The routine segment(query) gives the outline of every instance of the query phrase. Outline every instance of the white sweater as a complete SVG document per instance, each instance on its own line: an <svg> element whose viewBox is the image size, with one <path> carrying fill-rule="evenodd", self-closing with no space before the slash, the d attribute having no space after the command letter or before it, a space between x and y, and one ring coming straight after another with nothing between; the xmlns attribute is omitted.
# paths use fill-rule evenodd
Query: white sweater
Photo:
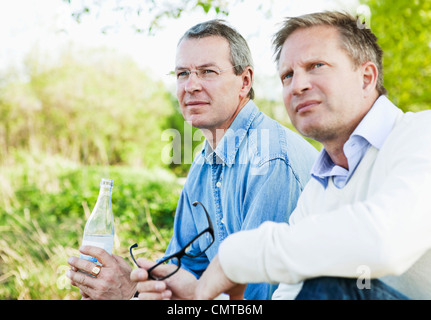
<svg viewBox="0 0 431 320"><path fill-rule="evenodd" d="M311 179L302 194L288 224L267 222L257 229L233 234L224 241L219 250L220 263L228 278L238 283L261 282L278 282L290 284L297 284L308 278L322 276L332 276L358 278L365 268L371 272L371 278L380 278L413 299L431 299L431 111L401 114L394 128L380 150L371 146L344 189L337 189L330 180L326 190L316 179Z"/></svg>

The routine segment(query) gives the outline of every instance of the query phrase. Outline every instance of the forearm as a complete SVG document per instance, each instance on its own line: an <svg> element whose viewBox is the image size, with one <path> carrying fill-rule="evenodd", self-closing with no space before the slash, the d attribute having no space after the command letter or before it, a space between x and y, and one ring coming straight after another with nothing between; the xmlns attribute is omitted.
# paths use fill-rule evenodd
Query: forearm
<svg viewBox="0 0 431 320"><path fill-rule="evenodd" d="M430 246L429 229L430 221L413 219L409 221L384 210L380 207L370 211L368 206L361 204L350 208L346 206L330 213L307 217L292 226L267 222L257 229L235 234L226 239L219 251L221 266L230 280L241 283L252 282L276 282L295 283L308 278L319 276L333 276L354 277L358 276L358 266L367 265L370 269L374 278L390 274L400 274L409 268Z"/></svg>

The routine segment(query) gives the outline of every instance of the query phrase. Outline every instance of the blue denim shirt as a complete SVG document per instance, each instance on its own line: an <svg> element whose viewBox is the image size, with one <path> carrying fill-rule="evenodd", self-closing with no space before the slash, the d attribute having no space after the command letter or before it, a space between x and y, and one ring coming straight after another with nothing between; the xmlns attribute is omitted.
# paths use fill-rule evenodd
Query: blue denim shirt
<svg viewBox="0 0 431 320"><path fill-rule="evenodd" d="M181 261L181 266L199 278L218 251L220 243L229 235L235 232L256 228L265 221L287 222L290 215L296 205L298 198L310 176L310 169L318 154L317 150L297 134L260 112L253 101L249 101L239 113L214 151L205 140L203 149L194 160L191 167L177 206L172 239L166 251L166 256L179 250L204 229L208 227L207 219L201 207L191 205L195 201L200 201L207 209L213 224L215 233L215 242L204 254L196 258L183 257ZM245 299L269 299L276 288L263 284L248 284L245 294ZM197 252L208 245L209 239L200 238L199 247L192 248Z"/></svg>

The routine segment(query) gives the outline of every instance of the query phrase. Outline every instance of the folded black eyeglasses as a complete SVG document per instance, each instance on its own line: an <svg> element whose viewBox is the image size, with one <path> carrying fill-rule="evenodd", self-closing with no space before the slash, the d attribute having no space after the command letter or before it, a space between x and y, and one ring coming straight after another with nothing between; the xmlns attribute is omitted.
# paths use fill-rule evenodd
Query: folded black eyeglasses
<svg viewBox="0 0 431 320"><path fill-rule="evenodd" d="M208 250L210 246L214 243L214 229L211 220L207 211L204 205L198 201L193 202L193 206L201 205L204 210L208 223L208 227L197 235L187 244L183 248L177 252L164 258L158 263L147 270L148 274L148 278L154 280L163 280L169 278L179 270L181 266L181 257L186 256L192 258L198 257ZM204 249L196 253L192 252L192 248L199 244L198 243L199 239L205 235L206 237L210 236L210 240L208 244ZM135 243L129 249L131 257L135 264L139 267L137 263L133 254L132 249L137 248L139 244ZM175 269L170 270L167 274L163 267L168 264L176 265Z"/></svg>

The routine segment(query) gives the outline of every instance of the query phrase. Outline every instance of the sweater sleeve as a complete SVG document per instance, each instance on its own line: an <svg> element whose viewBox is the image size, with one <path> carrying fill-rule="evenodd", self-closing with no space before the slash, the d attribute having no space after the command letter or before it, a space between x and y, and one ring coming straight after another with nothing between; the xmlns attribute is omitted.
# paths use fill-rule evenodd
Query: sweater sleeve
<svg viewBox="0 0 431 320"><path fill-rule="evenodd" d="M398 132L407 130L409 134L401 134L384 146L387 163L385 178L375 188L376 192L372 193L364 200L347 204L326 212L315 212L304 216L293 224L266 222L257 229L235 234L227 238L220 248L219 255L221 265L228 278L238 283L257 282L276 282L295 283L311 277L324 276L358 277L358 267L365 265L369 267L373 278L389 275L398 275L403 273L431 248L431 198L429 192L431 188L431 134L428 127L431 122L431 111L420 116L413 125L402 127ZM313 201L313 190L309 182L299 200L306 206L308 201ZM301 215L296 209L292 216Z"/></svg>

